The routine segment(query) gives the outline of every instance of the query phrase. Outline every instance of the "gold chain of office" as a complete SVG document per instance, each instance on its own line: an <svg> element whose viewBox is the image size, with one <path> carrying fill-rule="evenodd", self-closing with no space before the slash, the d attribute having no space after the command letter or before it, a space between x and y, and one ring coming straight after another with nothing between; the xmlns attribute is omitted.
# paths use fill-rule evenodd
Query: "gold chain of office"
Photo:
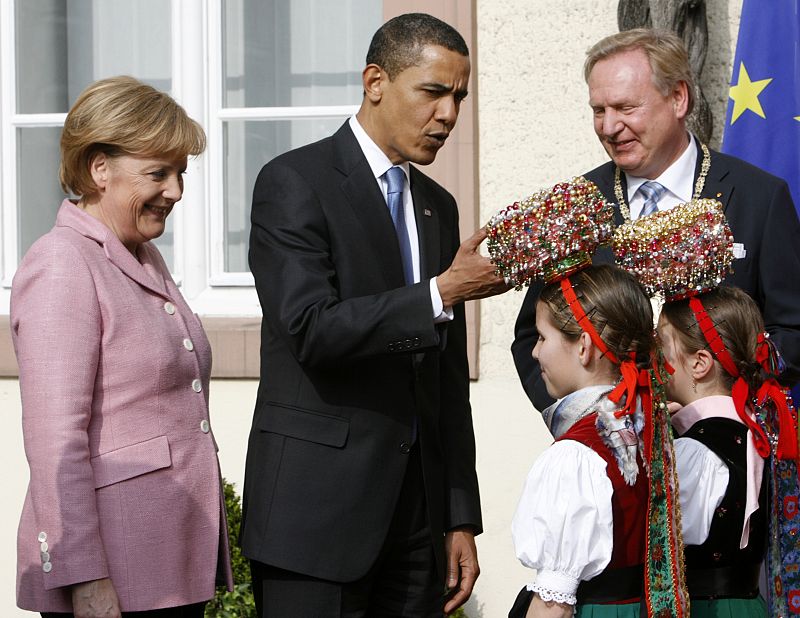
<svg viewBox="0 0 800 618"><path fill-rule="evenodd" d="M705 183L706 177L710 168L710 153L708 147L704 144L700 144L703 154L701 165L700 173L695 184L693 199L699 199ZM615 167L614 192L625 223L631 223L630 209L623 195L620 170L618 166Z"/></svg>

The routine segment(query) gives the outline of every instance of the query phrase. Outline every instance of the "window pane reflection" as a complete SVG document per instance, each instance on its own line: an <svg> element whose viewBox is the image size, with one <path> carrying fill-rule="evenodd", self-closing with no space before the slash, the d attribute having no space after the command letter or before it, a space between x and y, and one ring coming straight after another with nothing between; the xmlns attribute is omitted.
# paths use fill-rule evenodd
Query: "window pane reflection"
<svg viewBox="0 0 800 618"><path fill-rule="evenodd" d="M225 239L224 244L225 260L224 267L226 272L245 272L249 270L247 256L250 226L250 212L253 188L259 171L264 164L282 152L307 144L332 134L343 124L343 119L298 119L289 121L229 121L224 124L224 167Z"/></svg>
<svg viewBox="0 0 800 618"><path fill-rule="evenodd" d="M95 80L115 75L129 74L166 92L171 90L171 13L169 3L162 0L24 0L16 3L16 53L17 113L65 113L83 89Z"/></svg>
<svg viewBox="0 0 800 618"><path fill-rule="evenodd" d="M62 200L67 196L59 189L58 170L60 158L59 145L61 130L58 126L46 128L21 128L17 130L19 164L17 177L18 191L17 215L18 219L18 257L21 258L34 242L54 226L57 212Z"/></svg>
<svg viewBox="0 0 800 618"><path fill-rule="evenodd" d="M383 4L381 0L344 0L333 2L325 0L225 0L223 10L223 107L257 107L335 105L359 104L362 95L361 74L367 49L373 33L382 23Z"/></svg>

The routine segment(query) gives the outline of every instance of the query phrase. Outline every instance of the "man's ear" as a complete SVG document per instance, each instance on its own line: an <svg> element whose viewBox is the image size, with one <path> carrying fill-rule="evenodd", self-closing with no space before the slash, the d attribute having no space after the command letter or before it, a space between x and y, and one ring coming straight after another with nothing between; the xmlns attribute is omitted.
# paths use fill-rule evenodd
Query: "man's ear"
<svg viewBox="0 0 800 618"><path fill-rule="evenodd" d="M109 159L105 153L99 152L93 156L89 163L89 170L94 183L98 190L102 190L105 189L107 183L109 167Z"/></svg>
<svg viewBox="0 0 800 618"><path fill-rule="evenodd" d="M671 96L675 115L680 119L684 118L688 115L689 93L688 84L684 81L679 81L672 90Z"/></svg>
<svg viewBox="0 0 800 618"><path fill-rule="evenodd" d="M707 350L703 349L692 354L689 361L691 363L689 367L692 378L696 381L700 381L706 377L713 369L715 362L713 354Z"/></svg>
<svg viewBox="0 0 800 618"><path fill-rule="evenodd" d="M384 83L389 80L388 76L382 68L375 64L369 64L364 69L362 73L362 83L365 96L373 103L379 103L382 97Z"/></svg>

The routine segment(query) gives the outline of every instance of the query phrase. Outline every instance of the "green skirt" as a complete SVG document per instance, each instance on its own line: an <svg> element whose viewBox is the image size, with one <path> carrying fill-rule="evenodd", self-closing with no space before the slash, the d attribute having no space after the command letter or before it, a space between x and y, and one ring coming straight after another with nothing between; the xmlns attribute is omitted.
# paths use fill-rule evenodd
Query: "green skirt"
<svg viewBox="0 0 800 618"><path fill-rule="evenodd" d="M760 596L754 599L727 599L705 600L691 600L691 618L767 618L767 608L765 600Z"/></svg>
<svg viewBox="0 0 800 618"><path fill-rule="evenodd" d="M640 614L640 602L635 603L619 604L586 604L577 606L575 614L576 618L639 618Z"/></svg>

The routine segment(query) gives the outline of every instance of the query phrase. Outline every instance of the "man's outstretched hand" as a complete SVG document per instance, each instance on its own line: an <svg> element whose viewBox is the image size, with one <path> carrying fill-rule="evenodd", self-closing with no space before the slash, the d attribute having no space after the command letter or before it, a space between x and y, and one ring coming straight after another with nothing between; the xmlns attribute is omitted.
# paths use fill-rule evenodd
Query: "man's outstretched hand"
<svg viewBox="0 0 800 618"><path fill-rule="evenodd" d="M450 266L445 272L438 276L436 281L444 306L449 307L468 300L475 300L500 294L508 290L511 286L495 273L495 265L486 257L480 254L479 246L487 236L486 228L481 227L472 236L462 242Z"/></svg>

